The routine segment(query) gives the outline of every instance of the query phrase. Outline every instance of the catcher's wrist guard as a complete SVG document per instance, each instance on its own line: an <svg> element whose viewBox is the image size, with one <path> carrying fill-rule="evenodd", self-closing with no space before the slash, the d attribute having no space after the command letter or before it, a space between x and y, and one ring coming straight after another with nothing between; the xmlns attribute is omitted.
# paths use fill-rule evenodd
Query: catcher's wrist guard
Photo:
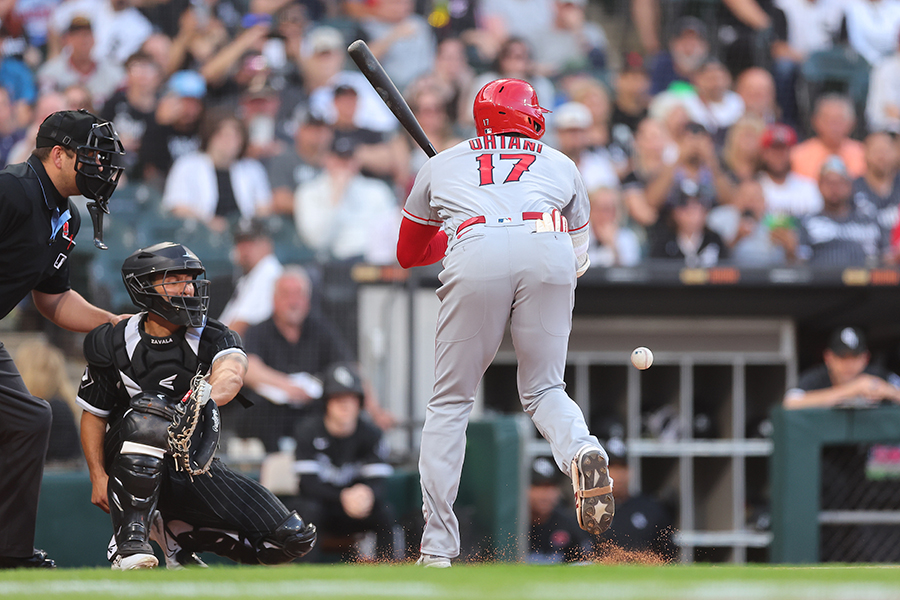
<svg viewBox="0 0 900 600"><path fill-rule="evenodd" d="M191 388L175 406L175 415L168 429L169 439L169 449L175 462L176 469L186 471L191 477L208 473L218 445L220 433L220 421L218 409L215 402L210 400L211 386L206 378L198 374L193 380Z"/></svg>

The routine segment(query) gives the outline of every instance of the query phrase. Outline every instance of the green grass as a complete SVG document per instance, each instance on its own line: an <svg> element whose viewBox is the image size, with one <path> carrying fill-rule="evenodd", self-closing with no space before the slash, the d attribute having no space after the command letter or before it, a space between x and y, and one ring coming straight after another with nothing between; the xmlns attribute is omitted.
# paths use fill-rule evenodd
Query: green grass
<svg viewBox="0 0 900 600"><path fill-rule="evenodd" d="M218 598L263 600L268 598L325 599L389 599L440 600L447 599L536 600L581 599L625 600L900 600L900 566L821 566L799 567L681 565L663 566L539 566L508 564L460 565L448 570L424 569L409 565L368 565L256 567L215 566L205 570L112 572L107 569L60 569L52 572L20 571L0 571L0 599L15 598L117 599Z"/></svg>

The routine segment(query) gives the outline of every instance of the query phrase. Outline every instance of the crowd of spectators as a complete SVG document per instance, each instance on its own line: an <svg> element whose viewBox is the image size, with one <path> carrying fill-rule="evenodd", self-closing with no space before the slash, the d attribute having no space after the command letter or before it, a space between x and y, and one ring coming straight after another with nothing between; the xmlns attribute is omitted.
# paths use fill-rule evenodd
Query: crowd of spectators
<svg viewBox="0 0 900 600"><path fill-rule="evenodd" d="M226 232L239 220L271 215L289 222L316 261L392 263L400 207L424 158L346 55L351 40L365 39L405 95L438 151L474 134L470 104L479 86L496 77L518 77L532 82L543 105L551 107L546 140L574 159L585 178L594 209L591 254L597 266L630 266L649 260L680 261L690 266L816 264L837 266L891 264L897 261L897 134L900 123L900 0L728 0L711 10L690 12L692 4L633 0L625 31L606 31L621 7L584 0L473 0L461 2L278 0L37 0L0 6L0 160L10 163L27 158L35 127L48 113L61 108L87 108L114 122L127 150L127 180L115 200L129 203L129 183L149 188L157 214L196 222L215 232ZM862 103L845 89L820 90L810 98L795 93L805 60L837 47L859 55L871 70L868 95Z"/></svg>

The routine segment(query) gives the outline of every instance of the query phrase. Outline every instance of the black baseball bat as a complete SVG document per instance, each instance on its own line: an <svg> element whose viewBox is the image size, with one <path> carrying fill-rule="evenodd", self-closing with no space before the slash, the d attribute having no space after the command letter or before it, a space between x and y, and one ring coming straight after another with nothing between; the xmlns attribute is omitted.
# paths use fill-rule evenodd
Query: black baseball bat
<svg viewBox="0 0 900 600"><path fill-rule="evenodd" d="M361 40L355 40L348 48L348 52L360 70L401 124L429 157L436 156L436 151L403 97L365 42Z"/></svg>

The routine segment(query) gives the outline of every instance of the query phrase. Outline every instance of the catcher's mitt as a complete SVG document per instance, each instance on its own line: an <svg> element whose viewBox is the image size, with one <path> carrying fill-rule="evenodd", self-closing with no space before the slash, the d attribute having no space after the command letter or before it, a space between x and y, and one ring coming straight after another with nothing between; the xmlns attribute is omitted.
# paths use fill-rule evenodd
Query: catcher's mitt
<svg viewBox="0 0 900 600"><path fill-rule="evenodd" d="M177 470L184 470L191 476L204 474L208 472L218 445L220 433L220 422L218 409L215 402L210 400L211 386L206 377L199 374L193 378L191 388L175 406L175 415L168 429L170 451L175 461Z"/></svg>

